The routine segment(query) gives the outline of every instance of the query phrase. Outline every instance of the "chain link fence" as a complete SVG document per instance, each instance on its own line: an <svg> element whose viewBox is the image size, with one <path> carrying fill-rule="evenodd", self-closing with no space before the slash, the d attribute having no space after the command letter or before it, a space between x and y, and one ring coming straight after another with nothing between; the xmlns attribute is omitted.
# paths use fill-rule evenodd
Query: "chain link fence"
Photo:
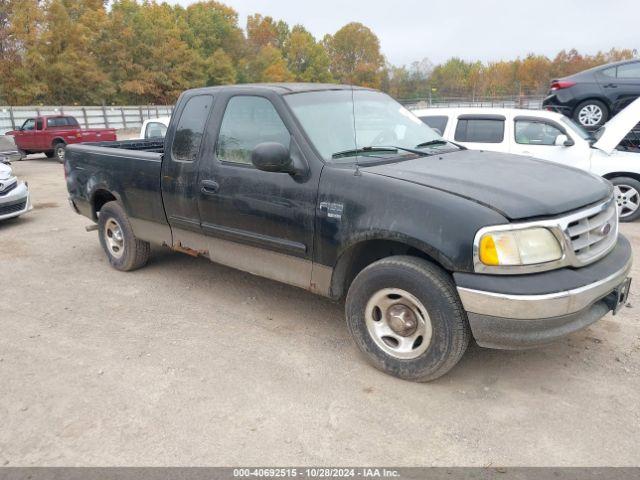
<svg viewBox="0 0 640 480"><path fill-rule="evenodd" d="M144 120L161 116L170 116L174 106L155 106L24 106L20 107L0 106L0 134L4 134L6 131L13 130L21 126L26 119L44 115L70 115L75 117L83 128L106 128L127 129L140 128Z"/></svg>

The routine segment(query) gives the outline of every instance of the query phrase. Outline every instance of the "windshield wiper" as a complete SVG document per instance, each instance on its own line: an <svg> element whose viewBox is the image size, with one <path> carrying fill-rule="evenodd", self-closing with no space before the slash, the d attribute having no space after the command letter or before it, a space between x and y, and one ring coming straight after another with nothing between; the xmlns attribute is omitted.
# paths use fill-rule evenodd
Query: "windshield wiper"
<svg viewBox="0 0 640 480"><path fill-rule="evenodd" d="M397 146L367 146L362 148L347 150L343 151L332 154L332 158L348 157L349 156L357 155L360 153L374 153L378 152L385 153L396 153L400 150L409 152L417 155L424 156L428 154L423 151Z"/></svg>
<svg viewBox="0 0 640 480"><path fill-rule="evenodd" d="M434 145L445 145L449 143L448 141L441 139L436 139L428 141L419 144L414 148L421 148Z"/></svg>

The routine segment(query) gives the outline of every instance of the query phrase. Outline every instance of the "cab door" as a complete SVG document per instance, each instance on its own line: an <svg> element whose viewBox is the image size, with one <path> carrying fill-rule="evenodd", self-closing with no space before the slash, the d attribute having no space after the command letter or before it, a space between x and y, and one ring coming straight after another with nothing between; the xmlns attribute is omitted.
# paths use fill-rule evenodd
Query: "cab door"
<svg viewBox="0 0 640 480"><path fill-rule="evenodd" d="M566 129L559 124L551 120L543 118L530 116L515 116L513 123L513 135L510 140L511 144L510 153L543 159L586 170L590 169L590 152L582 148L586 143L580 139L574 139ZM567 144L556 144L560 135L565 135L570 142Z"/></svg>
<svg viewBox="0 0 640 480"><path fill-rule="evenodd" d="M315 165L310 165L301 146L304 142L280 96L267 90L263 92L254 90L250 94L226 92L218 100L214 117L218 123L212 125L216 140L214 149L202 152L199 182L200 190L198 200L202 231L209 239L209 255L216 261L263 276L305 288L310 288L311 277L316 196L320 169ZM275 142L286 146L296 164L305 166L308 170L302 174L260 171L251 163L251 153L256 146L266 142Z"/></svg>
<svg viewBox="0 0 640 480"><path fill-rule="evenodd" d="M20 149L25 150L30 150L38 148L35 143L36 137L35 138L36 126L36 118L28 118L23 124L15 133L16 143Z"/></svg>

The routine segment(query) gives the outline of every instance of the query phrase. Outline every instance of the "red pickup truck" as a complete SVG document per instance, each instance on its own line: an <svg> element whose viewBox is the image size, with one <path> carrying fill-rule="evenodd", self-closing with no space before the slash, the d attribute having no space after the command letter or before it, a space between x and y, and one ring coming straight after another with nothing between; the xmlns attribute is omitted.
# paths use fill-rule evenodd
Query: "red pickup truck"
<svg viewBox="0 0 640 480"><path fill-rule="evenodd" d="M51 158L57 158L60 162L64 162L65 149L68 144L78 143L108 141L116 141L115 129L106 128L92 129L81 129L77 120L71 116L56 115L54 116L41 116L27 119L19 129L6 133L15 137L16 145L23 155L34 153L44 153Z"/></svg>

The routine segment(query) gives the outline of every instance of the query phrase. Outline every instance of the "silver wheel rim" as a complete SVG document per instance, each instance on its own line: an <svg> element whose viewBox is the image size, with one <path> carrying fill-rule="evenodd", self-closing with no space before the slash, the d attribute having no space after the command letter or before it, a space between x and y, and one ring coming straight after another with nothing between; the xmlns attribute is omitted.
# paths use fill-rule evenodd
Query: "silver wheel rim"
<svg viewBox="0 0 640 480"><path fill-rule="evenodd" d="M601 108L597 105L593 104L589 104L584 106L579 112L578 117L581 124L585 126L594 126L599 124L602 120L603 116L603 112Z"/></svg>
<svg viewBox="0 0 640 480"><path fill-rule="evenodd" d="M640 194L635 188L624 184L614 185L614 193L618 207L619 214L620 218L628 217L637 211L640 206Z"/></svg>
<svg viewBox="0 0 640 480"><path fill-rule="evenodd" d="M392 357L399 359L413 359L424 353L430 345L432 334L432 325L426 309L422 303L413 295L401 289L390 288L377 291L369 300L365 309L365 320L368 333L379 348Z"/></svg>
<svg viewBox="0 0 640 480"><path fill-rule="evenodd" d="M63 147L57 147L56 152L57 157L61 160L64 160L65 156L65 148Z"/></svg>
<svg viewBox="0 0 640 480"><path fill-rule="evenodd" d="M104 228L104 235L109 253L116 258L121 258L124 254L124 240L121 226L115 219L109 218L106 222Z"/></svg>

